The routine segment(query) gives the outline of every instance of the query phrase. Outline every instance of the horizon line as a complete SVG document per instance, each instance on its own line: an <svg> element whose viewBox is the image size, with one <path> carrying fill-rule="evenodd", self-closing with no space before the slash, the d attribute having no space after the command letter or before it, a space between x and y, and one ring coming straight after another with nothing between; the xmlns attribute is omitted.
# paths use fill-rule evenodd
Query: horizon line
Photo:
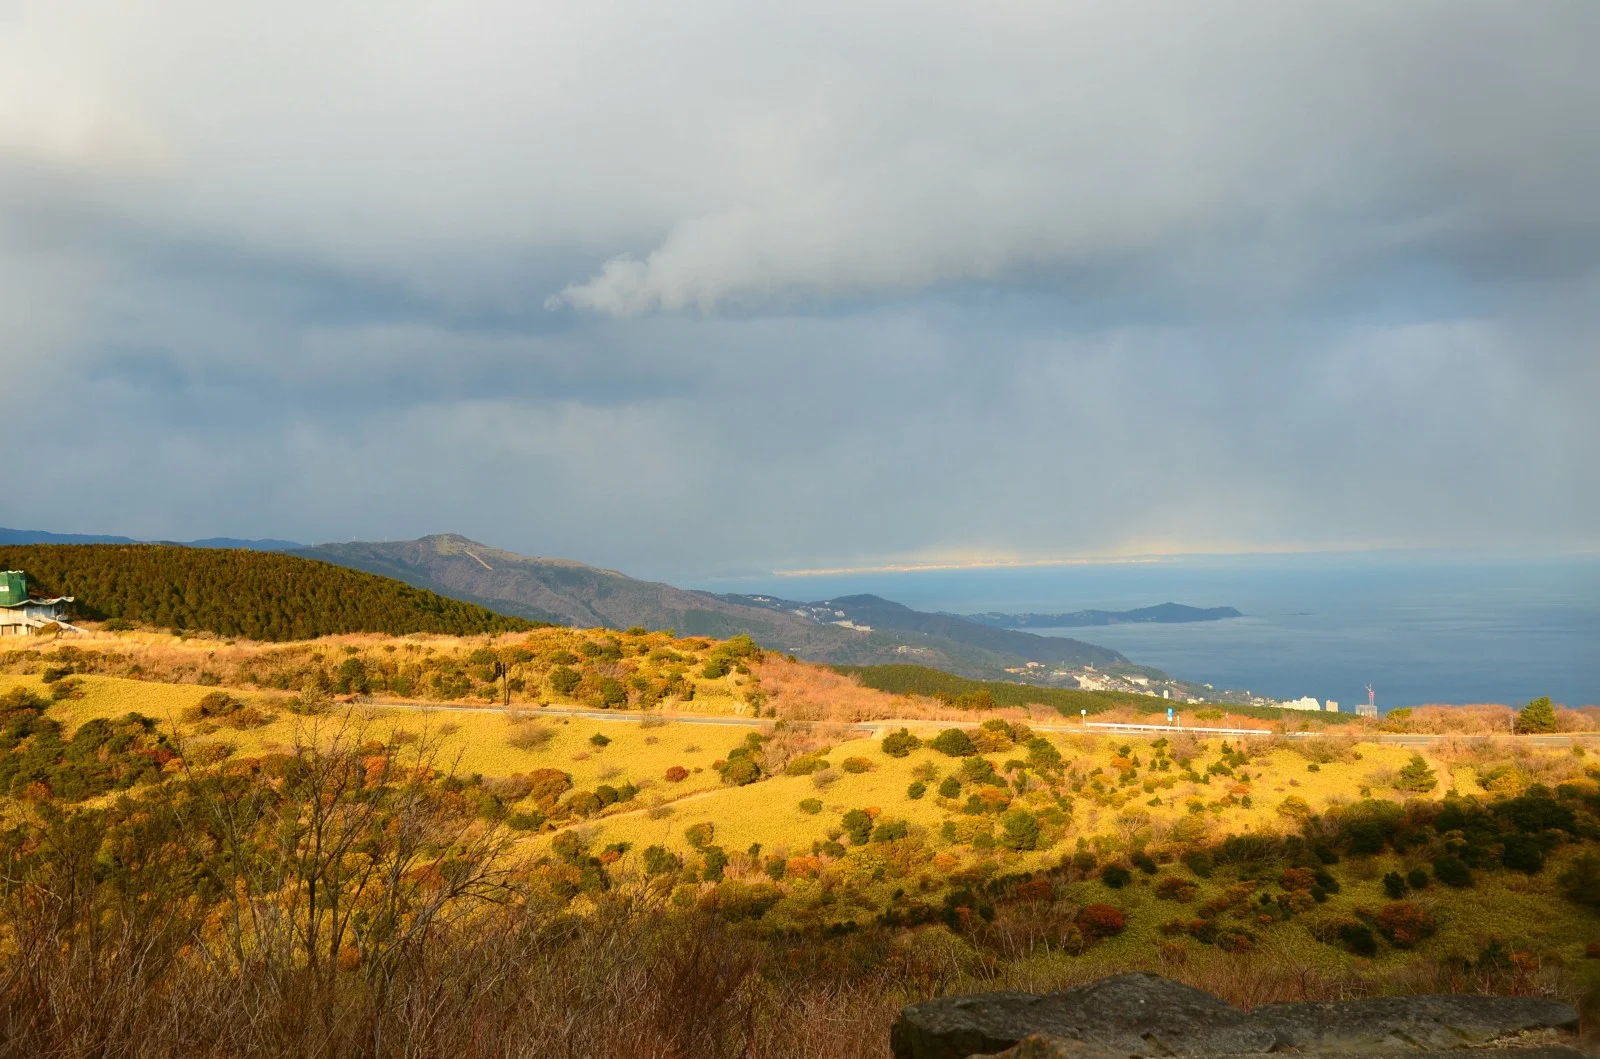
<svg viewBox="0 0 1600 1059"><path fill-rule="evenodd" d="M1195 550L1061 557L1021 558L960 558L872 563L826 567L798 567L773 569L764 574L743 575L732 580L763 576L787 578L887 573L941 572L946 571L1103 565L1133 565L1169 563L1188 558L1226 558L1230 557L1365 554L1404 552L1471 555L1497 554L1518 555L1528 558L1594 558L1600 551L1585 548L1530 554L1519 548L1477 546L1460 548L1411 545L1347 545L1330 547L1260 547L1237 550Z"/></svg>

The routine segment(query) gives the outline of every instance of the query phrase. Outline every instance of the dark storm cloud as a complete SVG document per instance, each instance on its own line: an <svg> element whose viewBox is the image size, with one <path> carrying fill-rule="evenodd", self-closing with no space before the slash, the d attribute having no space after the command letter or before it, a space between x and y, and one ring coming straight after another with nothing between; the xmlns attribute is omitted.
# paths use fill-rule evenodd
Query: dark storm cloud
<svg viewBox="0 0 1600 1059"><path fill-rule="evenodd" d="M1590 54L1600 19L1595 5L1411 4L840 5L776 11L751 6L283 4L257 14L173 1L136 17L118 4L22 4L0 35L0 362L14 399L69 423L17 464L2 524L47 510L56 528L164 536L396 537L452 528L510 547L683 576L719 568L853 562L863 557L1049 555L1110 551L1411 544L1594 548L1600 384L1600 72Z"/></svg>

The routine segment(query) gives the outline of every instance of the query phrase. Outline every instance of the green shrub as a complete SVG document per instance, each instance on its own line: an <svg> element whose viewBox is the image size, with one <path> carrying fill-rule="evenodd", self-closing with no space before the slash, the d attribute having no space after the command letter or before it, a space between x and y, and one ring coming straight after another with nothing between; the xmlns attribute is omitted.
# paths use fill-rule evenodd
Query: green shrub
<svg viewBox="0 0 1600 1059"><path fill-rule="evenodd" d="M589 737L589 743L597 748L603 748L613 741L602 733L596 732Z"/></svg>
<svg viewBox="0 0 1600 1059"><path fill-rule="evenodd" d="M795 757L785 764L784 771L785 776L806 776L830 766L824 755L826 751L816 751Z"/></svg>
<svg viewBox="0 0 1600 1059"><path fill-rule="evenodd" d="M820 800L815 798L808 798L800 801L799 806L800 810L810 815L815 815L821 812L824 806Z"/></svg>
<svg viewBox="0 0 1600 1059"><path fill-rule="evenodd" d="M1375 956L1378 951L1378 941L1372 930L1365 924L1353 920L1342 923L1337 930L1337 935L1346 948L1353 953L1365 957Z"/></svg>
<svg viewBox="0 0 1600 1059"><path fill-rule="evenodd" d="M847 758L842 762L841 767L845 772L853 774L861 774L870 771L873 766L870 760L863 757L856 756Z"/></svg>
<svg viewBox="0 0 1600 1059"><path fill-rule="evenodd" d="M684 835L686 842L693 848L699 850L709 845L713 840L715 833L715 824L709 821L703 821L690 826L685 830Z"/></svg>
<svg viewBox="0 0 1600 1059"><path fill-rule="evenodd" d="M1461 859L1452 855L1444 855L1433 860L1433 874L1438 881L1455 888L1469 888L1473 881L1471 871Z"/></svg>
<svg viewBox="0 0 1600 1059"><path fill-rule="evenodd" d="M1038 849L1041 841L1041 830L1037 817L1032 813L1022 808L1012 808L1001 815L1002 832L999 842L1005 848L1015 851L1026 851Z"/></svg>
<svg viewBox="0 0 1600 1059"><path fill-rule="evenodd" d="M720 846L712 845L706 845L700 849L704 862L702 878L708 882L721 882L725 876L725 869L728 863L728 855Z"/></svg>
<svg viewBox="0 0 1600 1059"><path fill-rule="evenodd" d="M1531 875L1539 873L1543 869L1545 860L1542 846L1536 835L1514 834L1505 837L1501 857L1501 861L1504 867Z"/></svg>
<svg viewBox="0 0 1600 1059"><path fill-rule="evenodd" d="M678 872L682 866L681 858L659 845L653 845L646 848L643 852L643 866L647 875L656 876Z"/></svg>
<svg viewBox="0 0 1600 1059"><path fill-rule="evenodd" d="M1112 863L1103 867L1100 873L1100 880L1107 886L1114 889L1120 889L1132 880L1132 874L1126 867Z"/></svg>
<svg viewBox="0 0 1600 1059"><path fill-rule="evenodd" d="M552 688L557 694L565 696L572 694L581 682L582 678L578 672L564 665L555 667L549 674L549 681Z"/></svg>
<svg viewBox="0 0 1600 1059"><path fill-rule="evenodd" d="M921 746L921 740L903 727L898 731L885 736L881 744L883 752L891 757L900 758L906 757Z"/></svg>
<svg viewBox="0 0 1600 1059"><path fill-rule="evenodd" d="M619 708L627 705L628 695L626 687L619 681L609 676L601 676L595 677L593 693L588 697L603 709Z"/></svg>
<svg viewBox="0 0 1600 1059"><path fill-rule="evenodd" d="M945 778L941 783L938 789L940 796L947 798L957 798L961 794L962 784L959 778L953 775Z"/></svg>
<svg viewBox="0 0 1600 1059"><path fill-rule="evenodd" d="M876 824L871 835L871 841L875 843L884 843L907 837L909 833L908 821L883 819Z"/></svg>
<svg viewBox="0 0 1600 1059"><path fill-rule="evenodd" d="M929 744L933 749L948 756L959 757L969 757L977 753L971 738L963 729L949 728L940 732Z"/></svg>
<svg viewBox="0 0 1600 1059"><path fill-rule="evenodd" d="M1579 855L1560 874L1559 881L1567 896L1576 902L1595 908L1600 908L1600 853L1590 851Z"/></svg>
<svg viewBox="0 0 1600 1059"><path fill-rule="evenodd" d="M1427 887L1429 880L1429 876L1427 872L1420 868L1414 868L1407 873L1406 880L1410 888L1419 890Z"/></svg>
<svg viewBox="0 0 1600 1059"><path fill-rule="evenodd" d="M1028 753L1027 760L1030 767L1039 772L1054 772L1062 766L1064 760L1059 750L1044 737L1036 736L1029 740L1027 744Z"/></svg>
<svg viewBox="0 0 1600 1059"><path fill-rule="evenodd" d="M1400 874L1392 871L1383 876L1382 882L1386 895L1392 900L1399 900L1410 890L1406 881Z"/></svg>
<svg viewBox="0 0 1600 1059"><path fill-rule="evenodd" d="M872 817L864 811L859 809L853 809L843 815L841 823L852 844L857 846L864 845L869 841L873 825Z"/></svg>
<svg viewBox="0 0 1600 1059"><path fill-rule="evenodd" d="M925 795L927 788L927 784L920 780L912 782L907 789L907 797L912 800L919 800Z"/></svg>

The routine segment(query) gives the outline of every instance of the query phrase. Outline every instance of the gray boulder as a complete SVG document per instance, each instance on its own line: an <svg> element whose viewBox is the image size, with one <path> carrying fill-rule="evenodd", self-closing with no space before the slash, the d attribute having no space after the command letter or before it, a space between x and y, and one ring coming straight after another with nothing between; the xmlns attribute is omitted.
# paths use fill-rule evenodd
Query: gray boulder
<svg viewBox="0 0 1600 1059"><path fill-rule="evenodd" d="M1562 1045L1547 1045L1528 1048L1504 1049L1498 1048L1364 1053L1328 1052L1304 1053L1323 1059L1474 1059L1593 1059L1574 1048ZM1012 1048L995 1055L975 1059L1124 1059L1118 1054L1079 1042L1041 1036L1029 1036ZM1213 1059L1254 1059L1248 1055Z"/></svg>
<svg viewBox="0 0 1600 1059"><path fill-rule="evenodd" d="M1003 1051L1035 1033L1091 1046L1122 1056L1213 1055L1270 1051L1276 1039L1271 1027L1255 1024L1247 1014L1208 993L1151 973L1138 972L1107 978L1052 994L998 992L933 1000L906 1008L891 1031L891 1048L896 1059L958 1059Z"/></svg>
<svg viewBox="0 0 1600 1059"><path fill-rule="evenodd" d="M1276 1003L1256 1009L1251 1017L1272 1028L1281 1047L1306 1051L1363 1053L1412 1049L1458 1049L1482 1045L1526 1031L1548 1029L1577 1031L1577 1013L1572 1007L1544 998L1448 995L1428 995L1317 1003Z"/></svg>
<svg viewBox="0 0 1600 1059"><path fill-rule="evenodd" d="M1327 1003L1279 1003L1246 1013L1201 990L1147 972L1119 975L1051 994L1000 992L936 999L905 1008L891 1031L891 1048L896 1059L958 1059L1004 1053L1011 1059L1117 1059L1185 1056L1228 1057L1287 1051L1326 1056L1378 1056L1404 1054L1413 1059L1438 1051L1470 1049L1537 1031L1528 1044L1555 1045L1549 1033L1577 1029L1577 1013L1570 1006L1539 998L1456 996L1397 997Z"/></svg>

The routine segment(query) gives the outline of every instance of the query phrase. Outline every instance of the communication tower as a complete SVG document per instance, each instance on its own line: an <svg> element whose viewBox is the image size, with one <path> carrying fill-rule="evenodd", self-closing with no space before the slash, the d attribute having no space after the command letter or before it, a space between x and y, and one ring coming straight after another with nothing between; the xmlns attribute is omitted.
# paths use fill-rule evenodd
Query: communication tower
<svg viewBox="0 0 1600 1059"><path fill-rule="evenodd" d="M1361 716L1374 717L1378 717L1378 712L1375 703L1375 691L1370 683L1366 687L1368 694L1368 701L1364 706L1357 704L1357 714Z"/></svg>

